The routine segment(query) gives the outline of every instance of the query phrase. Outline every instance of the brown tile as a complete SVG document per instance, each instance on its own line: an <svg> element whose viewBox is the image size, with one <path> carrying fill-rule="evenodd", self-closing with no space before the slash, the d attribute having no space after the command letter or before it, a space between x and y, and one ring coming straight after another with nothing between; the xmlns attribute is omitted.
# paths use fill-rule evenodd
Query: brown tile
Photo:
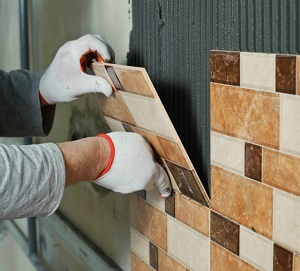
<svg viewBox="0 0 300 271"><path fill-rule="evenodd" d="M294 266L293 271L300 271L300 255L295 253L294 256Z"/></svg>
<svg viewBox="0 0 300 271"><path fill-rule="evenodd" d="M239 225L218 214L214 212L211 212L211 240L215 242L233 253L237 255L239 255Z"/></svg>
<svg viewBox="0 0 300 271"><path fill-rule="evenodd" d="M249 143L245 142L245 176L246 176L253 179L257 181L261 181L262 155L262 147Z"/></svg>
<svg viewBox="0 0 300 271"><path fill-rule="evenodd" d="M170 215L170 216L175 217L175 192L173 192L170 197L166 198L165 201L165 212Z"/></svg>
<svg viewBox="0 0 300 271"><path fill-rule="evenodd" d="M142 190L140 191L136 191L135 194L141 198L145 200L146 200L146 190Z"/></svg>
<svg viewBox="0 0 300 271"><path fill-rule="evenodd" d="M296 56L291 56L277 55L276 58L276 91L279 92L290 94L296 94Z"/></svg>
<svg viewBox="0 0 300 271"><path fill-rule="evenodd" d="M235 85L239 86L240 84L240 54L237 52L229 52L215 51L211 51L210 56L210 74L211 82L221 83L224 84Z"/></svg>
<svg viewBox="0 0 300 271"><path fill-rule="evenodd" d="M211 199L212 209L225 216L249 228L251 228L257 232L271 239L272 237L273 195L273 190L269 187L241 176L212 165L211 168Z"/></svg>
<svg viewBox="0 0 300 271"><path fill-rule="evenodd" d="M300 158L282 153L269 149L263 148L263 182L269 185L299 196L300 196Z"/></svg>
<svg viewBox="0 0 300 271"><path fill-rule="evenodd" d="M130 198L131 200L131 225L141 233L147 237L150 241L157 245L161 248L166 251L167 249L167 218L166 214L157 209L143 200L138 197L133 193Z"/></svg>
<svg viewBox="0 0 300 271"><path fill-rule="evenodd" d="M296 73L297 71L296 78L296 85L297 91L296 89L297 95L300 95L300 56L298 56L297 59L297 64Z"/></svg>
<svg viewBox="0 0 300 271"><path fill-rule="evenodd" d="M116 90L116 88L109 75L108 74L104 64L99 63L97 62L98 63L93 63L92 67L95 74L102 77L108 81L111 85L114 90Z"/></svg>
<svg viewBox="0 0 300 271"><path fill-rule="evenodd" d="M171 271L169 270L176 271L186 271L188 270L174 259L159 249L158 252L158 270L161 271Z"/></svg>
<svg viewBox="0 0 300 271"><path fill-rule="evenodd" d="M149 243L149 257L150 265L156 270L158 270L158 248L157 246L150 242Z"/></svg>
<svg viewBox="0 0 300 271"><path fill-rule="evenodd" d="M211 130L217 132L246 140L261 145L279 149L279 107L280 101L279 94L245 89L211 83L210 91L211 103Z"/></svg>
<svg viewBox="0 0 300 271"><path fill-rule="evenodd" d="M293 269L293 253L283 248L276 244L274 244L273 266L273 270L276 271L292 271Z"/></svg>
<svg viewBox="0 0 300 271"><path fill-rule="evenodd" d="M184 168L174 164L167 160L165 161L174 179L175 180L180 191L187 196L201 203L206 206L208 206L205 197L202 192L198 184L194 174L192 170L188 170Z"/></svg>
<svg viewBox="0 0 300 271"><path fill-rule="evenodd" d="M113 67L111 66L105 66L107 72L116 89L119 90L123 90L123 88L120 82L116 73L115 72Z"/></svg>
<svg viewBox="0 0 300 271"><path fill-rule="evenodd" d="M132 251L131 254L131 271L153 271L153 269L149 266L135 254Z"/></svg>
<svg viewBox="0 0 300 271"><path fill-rule="evenodd" d="M123 98L119 91L115 90L113 93L110 97L107 97L102 94L96 94L95 96L98 103L103 114L109 117L131 124L135 125L135 122Z"/></svg>
<svg viewBox="0 0 300 271"><path fill-rule="evenodd" d="M202 206L198 203L192 200L191 200L184 196L177 193L175 195L175 218L184 223L190 227L201 233L207 237L209 237L209 226L210 222L209 220L210 214L210 210L206 207Z"/></svg>

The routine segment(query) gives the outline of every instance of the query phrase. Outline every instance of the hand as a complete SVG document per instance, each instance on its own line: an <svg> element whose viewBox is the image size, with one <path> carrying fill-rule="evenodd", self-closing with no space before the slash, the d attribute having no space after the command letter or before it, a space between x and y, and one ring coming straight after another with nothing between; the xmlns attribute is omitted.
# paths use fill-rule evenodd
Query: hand
<svg viewBox="0 0 300 271"><path fill-rule="evenodd" d="M60 102L70 102L87 93L103 93L107 96L111 96L112 89L109 83L103 78L98 76L88 75L84 71L88 63L95 57L98 61L109 62L114 62L114 54L111 48L101 36L88 34L76 40L67 42L58 51L54 59L42 77L39 86L41 99L48 104L54 104Z"/></svg>
<svg viewBox="0 0 300 271"><path fill-rule="evenodd" d="M125 193L129 193L145 189L148 190L153 189L156 185L162 197L168 197L171 193L171 188L168 176L162 167L154 160L152 151L150 147L143 138L142 136L136 133L118 132L113 132L106 135L98 135L107 139L111 147L111 154L110 161L107 166L98 179L94 181L97 184L117 192Z"/></svg>

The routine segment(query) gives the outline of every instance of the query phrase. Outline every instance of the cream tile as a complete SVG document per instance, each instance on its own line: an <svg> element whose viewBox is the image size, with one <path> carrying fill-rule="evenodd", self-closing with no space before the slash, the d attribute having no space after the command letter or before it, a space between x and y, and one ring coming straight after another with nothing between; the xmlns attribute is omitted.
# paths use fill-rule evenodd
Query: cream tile
<svg viewBox="0 0 300 271"><path fill-rule="evenodd" d="M153 132L157 134L165 136L171 139L174 139L174 135L171 128L166 120L164 113L158 104L154 99L123 92L122 91L122 95L132 115L136 122L139 127Z"/></svg>
<svg viewBox="0 0 300 271"><path fill-rule="evenodd" d="M151 189L153 190L146 191L146 201L148 202L162 211L165 212L165 199L161 197L159 192L158 189Z"/></svg>
<svg viewBox="0 0 300 271"><path fill-rule="evenodd" d="M300 124L299 126L300 120L300 96L280 94L280 150L296 155L300 155Z"/></svg>
<svg viewBox="0 0 300 271"><path fill-rule="evenodd" d="M274 189L273 196L274 201L273 202L273 240L277 243L293 251L300 252L300 230L299 232L300 224L300 197L295 196L280 190Z"/></svg>
<svg viewBox="0 0 300 271"><path fill-rule="evenodd" d="M258 234L240 225L240 257L244 260L255 266L261 270L268 271L273 271L273 242L266 238L265 238Z"/></svg>
<svg viewBox="0 0 300 271"><path fill-rule="evenodd" d="M210 243L208 238L190 228L178 221L168 216L168 231L167 235L168 245L168 253L175 258L192 270L199 271L209 270L210 256Z"/></svg>
<svg viewBox="0 0 300 271"><path fill-rule="evenodd" d="M120 121L104 116L106 117L104 117L109 127L112 132L117 131L125 132L125 130L121 122Z"/></svg>
<svg viewBox="0 0 300 271"><path fill-rule="evenodd" d="M276 84L275 76L276 66L276 54L254 53L240 52L240 83L241 87L250 88L259 90L270 91L275 92Z"/></svg>
<svg viewBox="0 0 300 271"><path fill-rule="evenodd" d="M131 250L137 255L145 261L145 262L149 264L149 240L147 239L141 234L133 228L131 226Z"/></svg>
<svg viewBox="0 0 300 271"><path fill-rule="evenodd" d="M234 138L215 132L211 132L211 160L212 164L214 164L234 172L244 176L245 147L245 142L241 140Z"/></svg>

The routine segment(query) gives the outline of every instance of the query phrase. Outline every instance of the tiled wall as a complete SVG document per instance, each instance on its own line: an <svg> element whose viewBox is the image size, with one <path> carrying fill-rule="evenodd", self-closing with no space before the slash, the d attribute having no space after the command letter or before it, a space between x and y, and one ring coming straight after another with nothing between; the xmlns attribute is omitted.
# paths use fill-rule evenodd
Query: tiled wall
<svg viewBox="0 0 300 271"><path fill-rule="evenodd" d="M161 199L155 191L139 193L131 195L131 224L132 270L172 270L300 270L300 226L300 60L300 56L255 53L211 51L211 209L210 209L183 195L176 193L170 198L166 200Z"/></svg>

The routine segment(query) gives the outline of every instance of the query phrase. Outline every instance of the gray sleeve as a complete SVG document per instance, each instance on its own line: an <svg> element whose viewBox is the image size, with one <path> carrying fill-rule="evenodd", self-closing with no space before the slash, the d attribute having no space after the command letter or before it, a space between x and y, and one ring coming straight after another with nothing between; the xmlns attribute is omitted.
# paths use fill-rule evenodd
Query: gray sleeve
<svg viewBox="0 0 300 271"><path fill-rule="evenodd" d="M0 70L0 136L40 136L47 135L51 130L55 112L55 105L50 106L40 107L39 94L39 83L43 72L33 73L26 70L16 70L8 73Z"/></svg>
<svg viewBox="0 0 300 271"><path fill-rule="evenodd" d="M63 194L65 182L65 171L64 160L61 152L57 145L52 143L23 146L12 146L0 145L0 220L12 219L25 217L38 216L45 216L54 212L58 206L61 200Z"/></svg>

